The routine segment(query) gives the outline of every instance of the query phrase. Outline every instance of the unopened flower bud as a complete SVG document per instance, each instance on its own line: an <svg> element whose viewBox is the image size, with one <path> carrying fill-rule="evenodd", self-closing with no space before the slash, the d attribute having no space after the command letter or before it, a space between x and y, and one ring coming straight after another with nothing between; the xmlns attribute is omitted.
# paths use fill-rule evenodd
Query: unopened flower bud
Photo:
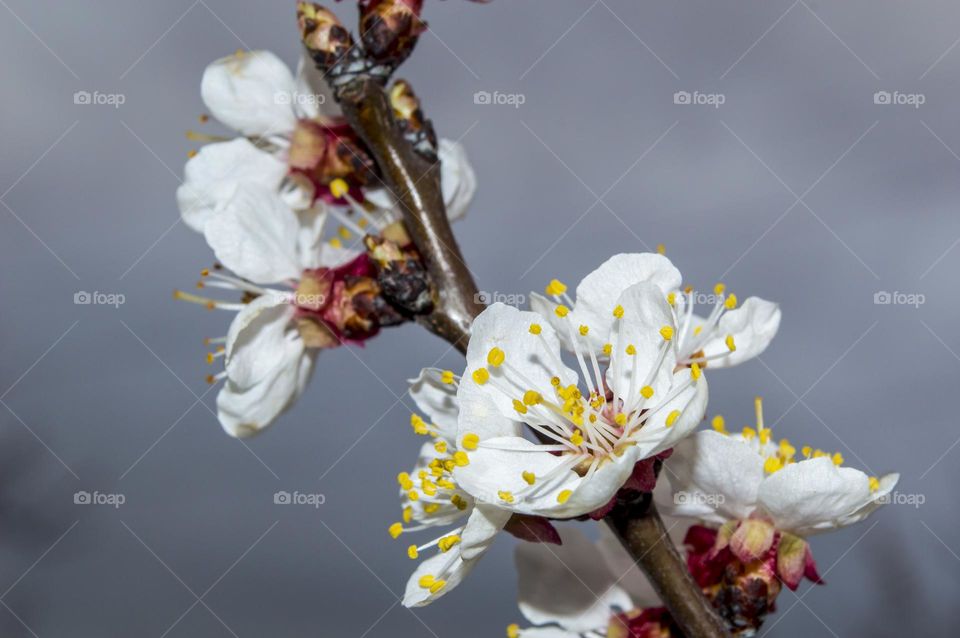
<svg viewBox="0 0 960 638"><path fill-rule="evenodd" d="M303 42L314 61L324 69L328 69L339 62L353 47L353 40L350 33L333 13L319 4L310 2L299 2L297 12L298 25Z"/></svg>
<svg viewBox="0 0 960 638"><path fill-rule="evenodd" d="M376 264L378 273L377 277L384 298L403 312L414 315L427 313L432 310L433 304L429 279L419 255L409 242L409 238L398 223L391 233L384 232L383 236L377 237L369 235L364 239L369 254ZM408 241L403 245L386 238L388 234L402 241L401 236Z"/></svg>
<svg viewBox="0 0 960 638"><path fill-rule="evenodd" d="M361 39L367 56L377 61L395 67L405 60L413 50L419 37L426 29L427 25L420 18L423 0L360 0L360 27Z"/></svg>

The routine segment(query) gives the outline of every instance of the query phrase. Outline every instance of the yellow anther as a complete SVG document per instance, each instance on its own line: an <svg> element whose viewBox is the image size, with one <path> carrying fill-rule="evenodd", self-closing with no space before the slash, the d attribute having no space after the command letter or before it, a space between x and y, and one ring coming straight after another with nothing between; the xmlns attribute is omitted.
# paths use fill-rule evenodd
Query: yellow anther
<svg viewBox="0 0 960 638"><path fill-rule="evenodd" d="M742 431L743 438L747 440L751 440L757 436L756 431L751 427L745 426Z"/></svg>
<svg viewBox="0 0 960 638"><path fill-rule="evenodd" d="M782 439L779 444L779 455L784 459L791 459L796 453L796 448L790 444L787 439Z"/></svg>
<svg viewBox="0 0 960 638"><path fill-rule="evenodd" d="M403 528L402 523L396 522L389 527L388 531L390 535L393 539L397 539L403 532Z"/></svg>
<svg viewBox="0 0 960 638"><path fill-rule="evenodd" d="M669 413L664 424L668 427L673 426L681 414L680 410L675 409Z"/></svg>
<svg viewBox="0 0 960 638"><path fill-rule="evenodd" d="M558 305L555 309L555 313L558 317L563 318L569 314L569 310L566 306L562 305Z"/></svg>
<svg viewBox="0 0 960 638"><path fill-rule="evenodd" d="M737 307L738 303L738 299L736 295L731 292L724 301L724 307L728 310L733 310Z"/></svg>
<svg viewBox="0 0 960 638"><path fill-rule="evenodd" d="M362 218L357 221L358 228L365 229L369 224L369 223L366 218Z"/></svg>
<svg viewBox="0 0 960 638"><path fill-rule="evenodd" d="M498 493L498 497L503 501L511 505L515 500L513 495L510 491L500 490Z"/></svg>
<svg viewBox="0 0 960 638"><path fill-rule="evenodd" d="M553 278L546 287L544 292L548 295L553 296L561 295L567 290L567 286L558 280Z"/></svg>
<svg viewBox="0 0 960 638"><path fill-rule="evenodd" d="M627 414L620 412L613 418L616 424L621 427L625 426L627 422Z"/></svg>
<svg viewBox="0 0 960 638"><path fill-rule="evenodd" d="M413 512L412 507L408 506L403 508L402 517L404 523L409 523L412 519Z"/></svg>
<svg viewBox="0 0 960 638"><path fill-rule="evenodd" d="M461 541L461 537L456 535L451 535L440 539L438 546L441 552L445 553Z"/></svg>
<svg viewBox="0 0 960 638"><path fill-rule="evenodd" d="M487 357L487 361L490 366L494 367L498 367L503 364L505 358L505 354L503 350L497 347L493 347L489 352Z"/></svg>
<svg viewBox="0 0 960 638"><path fill-rule="evenodd" d="M526 414L528 410L527 406L521 401L517 399L513 399L513 405L514 409L521 415Z"/></svg>
<svg viewBox="0 0 960 638"><path fill-rule="evenodd" d="M822 450L818 449L815 449L813 453L813 458L818 458L827 457L828 455L827 453Z"/></svg>
<svg viewBox="0 0 960 638"><path fill-rule="evenodd" d="M698 363L695 362L691 364L691 376L694 381L699 380L702 375L701 369Z"/></svg>
<svg viewBox="0 0 960 638"><path fill-rule="evenodd" d="M664 255L666 251L666 248L664 244L660 243L656 245L656 252L661 255Z"/></svg>
<svg viewBox="0 0 960 638"><path fill-rule="evenodd" d="M586 325L583 325L579 326L579 332L581 336L586 336L589 332L589 327Z"/></svg>
<svg viewBox="0 0 960 638"><path fill-rule="evenodd" d="M349 187L345 180L338 178L331 181L329 185L330 192L335 198L340 199L349 192Z"/></svg>
<svg viewBox="0 0 960 638"><path fill-rule="evenodd" d="M831 456L833 463L837 466L841 466L844 461L844 457L840 452L836 452Z"/></svg>
<svg viewBox="0 0 960 638"><path fill-rule="evenodd" d="M432 482L428 480L424 479L421 483L421 487L424 493L429 496L435 496L438 490L437 486Z"/></svg>
<svg viewBox="0 0 960 638"><path fill-rule="evenodd" d="M475 383L479 385L483 385L487 383L490 376L488 370L485 368L479 368L473 372L471 376Z"/></svg>
<svg viewBox="0 0 960 638"><path fill-rule="evenodd" d="M622 306L618 304L614 309L613 312L613 316L618 319L622 318L624 314L624 310Z"/></svg>
<svg viewBox="0 0 960 638"><path fill-rule="evenodd" d="M770 474L772 474L783 468L783 464L780 458L775 456L772 456L767 458L764 464L764 471Z"/></svg>
<svg viewBox="0 0 960 638"><path fill-rule="evenodd" d="M878 490L880 486L880 483L877 477L870 476L869 479L869 488L872 493Z"/></svg>
<svg viewBox="0 0 960 638"><path fill-rule="evenodd" d="M412 560L416 560L419 556L418 549L416 545L410 545L407 550L408 557Z"/></svg>
<svg viewBox="0 0 960 638"><path fill-rule="evenodd" d="M436 580L429 588L430 594L436 594L445 587L447 581L441 580Z"/></svg>
<svg viewBox="0 0 960 638"><path fill-rule="evenodd" d="M664 340L669 341L673 338L674 334L674 330L672 326L663 326L659 331Z"/></svg>
<svg viewBox="0 0 960 638"><path fill-rule="evenodd" d="M632 356L636 355L636 349L634 345L629 343L625 349L626 354L630 356Z"/></svg>
<svg viewBox="0 0 960 638"><path fill-rule="evenodd" d="M407 490L411 489L413 487L413 483L408 473L403 472L397 475L398 482L402 489Z"/></svg>
<svg viewBox="0 0 960 638"><path fill-rule="evenodd" d="M450 385L454 383L455 377L454 373L449 370L444 370L441 374L441 382L445 384Z"/></svg>
<svg viewBox="0 0 960 638"><path fill-rule="evenodd" d="M670 292L667 296L667 300L669 305L671 306L675 306L676 300L676 293L674 292Z"/></svg>
<svg viewBox="0 0 960 638"><path fill-rule="evenodd" d="M640 391L641 395L646 399L651 398L654 394L654 389L650 386L643 386Z"/></svg>
<svg viewBox="0 0 960 638"><path fill-rule="evenodd" d="M563 504L567 502L572 494L572 491L568 489L569 490L564 490L560 492L557 496L557 503Z"/></svg>
<svg viewBox="0 0 960 638"><path fill-rule="evenodd" d="M534 485L536 480L536 476L533 472L527 471L523 471L522 476L523 480L529 485Z"/></svg>
<svg viewBox="0 0 960 638"><path fill-rule="evenodd" d="M810 458L812 454L812 450L811 446L804 446L801 448L801 452L804 457L809 459Z"/></svg>
<svg viewBox="0 0 960 638"><path fill-rule="evenodd" d="M557 377L555 376L551 378L551 385L556 388L560 386L561 380Z"/></svg>
<svg viewBox="0 0 960 638"><path fill-rule="evenodd" d="M726 433L725 424L725 418L721 415L717 415L712 418L711 423L713 430L719 433Z"/></svg>
<svg viewBox="0 0 960 638"><path fill-rule="evenodd" d="M445 453L447 448L447 442L441 440L434 443L434 447L437 452L441 454Z"/></svg>
<svg viewBox="0 0 960 638"><path fill-rule="evenodd" d="M469 457L465 452L461 451L456 451L453 456L453 460L454 464L458 467L464 467L469 465Z"/></svg>
<svg viewBox="0 0 960 638"><path fill-rule="evenodd" d="M412 489L407 491L407 496L410 500L415 502L419 500L420 497L418 492L414 489Z"/></svg>
<svg viewBox="0 0 960 638"><path fill-rule="evenodd" d="M765 445L765 444L769 443L772 437L772 430L769 428L763 428L761 427L758 432L759 436L760 443Z"/></svg>
<svg viewBox="0 0 960 638"><path fill-rule="evenodd" d="M539 324L533 323L535 324L531 324L529 328L529 332L534 335L540 335L542 331L542 328L540 324Z"/></svg>
<svg viewBox="0 0 960 638"><path fill-rule="evenodd" d="M342 226L337 231L339 236L344 240L349 240L352 236L351 232L346 227Z"/></svg>
<svg viewBox="0 0 960 638"><path fill-rule="evenodd" d="M684 292L685 294L689 294L693 292L694 290L693 286L689 285L684 288Z"/></svg>
<svg viewBox="0 0 960 638"><path fill-rule="evenodd" d="M702 324L694 327L693 332L694 336L699 336L702 332L703 328Z"/></svg>
<svg viewBox="0 0 960 638"><path fill-rule="evenodd" d="M520 629L518 625L514 623L507 626L506 631L507 638L519 638L520 634Z"/></svg>
<svg viewBox="0 0 960 638"><path fill-rule="evenodd" d="M425 589L429 589L436 581L434 575L427 574L418 579L418 584L421 588Z"/></svg>
<svg viewBox="0 0 960 638"><path fill-rule="evenodd" d="M191 149L187 154L188 158L192 159L198 155L198 151L194 149Z"/></svg>
<svg viewBox="0 0 960 638"><path fill-rule="evenodd" d="M462 438L460 446L468 451L472 451L477 449L480 440L478 435L474 433L467 433Z"/></svg>
<svg viewBox="0 0 960 638"><path fill-rule="evenodd" d="M579 446L583 443L584 439L581 431L578 429L571 435L570 440L574 445Z"/></svg>
<svg viewBox="0 0 960 638"><path fill-rule="evenodd" d="M543 399L542 395L538 392L533 390L528 390L523 397L523 402L527 405L533 406L542 403Z"/></svg>
<svg viewBox="0 0 960 638"><path fill-rule="evenodd" d="M725 339L725 344L730 352L736 351L736 346L733 334L727 336Z"/></svg>
<svg viewBox="0 0 960 638"><path fill-rule="evenodd" d="M343 245L340 239L336 237L329 239L329 245L335 248L339 249L343 247Z"/></svg>
<svg viewBox="0 0 960 638"><path fill-rule="evenodd" d="M610 343L605 343L602 348L602 351L604 355L608 357L611 355L612 351L612 344Z"/></svg>
<svg viewBox="0 0 960 638"><path fill-rule="evenodd" d="M718 282L714 287L714 291L715 295L721 295L725 292L726 288L725 284L721 282Z"/></svg>

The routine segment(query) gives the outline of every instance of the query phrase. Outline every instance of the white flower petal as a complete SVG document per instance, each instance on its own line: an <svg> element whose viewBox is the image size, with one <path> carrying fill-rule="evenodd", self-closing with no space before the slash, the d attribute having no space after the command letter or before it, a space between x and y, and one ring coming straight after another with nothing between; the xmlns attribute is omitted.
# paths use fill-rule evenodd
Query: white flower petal
<svg viewBox="0 0 960 638"><path fill-rule="evenodd" d="M301 352L299 357L294 358L291 351L288 358L272 374L255 385L247 388L239 388L228 379L217 397L218 418L225 431L232 436L240 438L247 437L262 431L266 428L299 397L308 382L313 370L314 354Z"/></svg>
<svg viewBox="0 0 960 638"><path fill-rule="evenodd" d="M462 439L468 434L474 434L482 441L496 437L519 437L523 427L519 422L504 416L490 397L489 393L472 381L469 376L463 378L460 383L457 395L457 400L459 404L458 433L458 447L463 450Z"/></svg>
<svg viewBox="0 0 960 638"><path fill-rule="evenodd" d="M329 255L329 251L337 250L327 242L323 241L323 228L327 218L327 208L324 203L318 201L315 205L307 209L295 209L299 227L297 235L297 262L304 270L318 268L326 265L323 260Z"/></svg>
<svg viewBox="0 0 960 638"><path fill-rule="evenodd" d="M555 623L572 632L604 631L612 615L620 611L629 611L633 606L630 597L617 583L617 578L607 567L597 549L586 537L572 526L557 526L563 543L559 546L542 543L523 543L517 546L515 555L519 579L519 609L530 622L538 625Z"/></svg>
<svg viewBox="0 0 960 638"><path fill-rule="evenodd" d="M225 368L230 379L237 388L245 389L262 382L277 369L301 353L291 349L290 341L300 341L299 350L303 350L303 344L291 323L296 309L279 294L267 294L257 298L240 310L230 325L225 346Z"/></svg>
<svg viewBox="0 0 960 638"><path fill-rule="evenodd" d="M203 146L196 155L185 164L184 182L177 190L177 201L184 223L192 229L202 233L207 221L213 214L218 205L230 198L239 183L246 182L257 183L272 189L278 188L287 170L286 165L271 154L258 149L244 137L227 142L214 143Z"/></svg>
<svg viewBox="0 0 960 638"><path fill-rule="evenodd" d="M304 268L298 262L298 245L300 226L296 214L281 201L278 195L262 186L251 184L240 184L230 199L218 209L206 224L204 233L207 241L222 264L240 276L256 283L273 283L299 278Z"/></svg>
<svg viewBox="0 0 960 638"><path fill-rule="evenodd" d="M420 607L428 605L454 589L476 565L477 561L463 561L458 551L452 550L445 553L439 553L421 562L408 580L402 604L406 607ZM438 592L432 592L426 588L420 586L420 579L425 576L432 576L436 579L441 572L445 584Z"/></svg>
<svg viewBox="0 0 960 638"><path fill-rule="evenodd" d="M702 420L707 406L709 395L708 385L705 376L701 376L699 380L680 392L664 405L655 405L651 407L654 412L648 416L636 438L640 459L648 458L671 448L695 430ZM674 395L675 389L690 378L690 371L684 368L674 373L673 385L669 393ZM667 426L666 422L675 411L679 413L672 425Z"/></svg>
<svg viewBox="0 0 960 638"><path fill-rule="evenodd" d="M674 329L673 315L660 288L650 283L643 282L627 287L618 298L616 305L623 306L624 312L622 319L616 320L622 325L613 327L609 340L613 347L610 366L606 374L607 382L619 398L626 397L629 393L635 365L638 378L634 385L634 392L638 393L656 362L664 340L660 332L663 327ZM673 371L676 364L676 349L670 345L650 385L654 390L654 397L666 397L672 382ZM631 345L636 349L636 355L627 355L625 349ZM637 399L635 395L627 398L627 404Z"/></svg>
<svg viewBox="0 0 960 638"><path fill-rule="evenodd" d="M828 456L801 461L787 466L767 478L760 486L758 492L758 503L779 530L791 532L801 536L840 526L840 520L854 513L871 500L868 477L862 472L852 468L836 466Z"/></svg>
<svg viewBox="0 0 960 638"><path fill-rule="evenodd" d="M839 520L840 526L847 526L864 520L867 516L880 507L888 502L888 496L893 490L899 481L900 475L897 473L890 473L880 477L878 489L871 492L868 502L863 505L855 512Z"/></svg>
<svg viewBox="0 0 960 638"><path fill-rule="evenodd" d="M612 312L623 292L632 285L643 282L653 284L659 288L664 298L668 292L678 288L682 282L681 274L666 257L653 253L624 253L613 256L584 278L576 288L576 303L570 314L576 325L585 324L591 328L590 338L599 352L605 336L613 331L615 322Z"/></svg>
<svg viewBox="0 0 960 638"><path fill-rule="evenodd" d="M457 399L457 389L455 385L443 383L441 379L442 371L434 368L427 368L422 370L417 378L408 380L410 384L410 395L419 409L427 415L429 421L437 425L443 438L451 443L456 439L459 410Z"/></svg>
<svg viewBox="0 0 960 638"><path fill-rule="evenodd" d="M477 188L477 181L475 173L470 163L463 145L454 141L441 138L438 144L438 156L441 163L441 186L448 219L453 222L463 217L471 204Z"/></svg>
<svg viewBox="0 0 960 638"><path fill-rule="evenodd" d="M709 522L721 524L727 520L746 518L754 511L761 485L764 481L764 460L749 444L713 431L700 431L677 444L670 458L665 461L655 493L657 507L668 515L701 519Z"/></svg>
<svg viewBox="0 0 960 638"><path fill-rule="evenodd" d="M555 472L556 468L570 458L539 450L537 444L520 437L500 437L484 440L478 449L468 454L469 464L455 469L454 475L459 486L473 496L478 502L491 503L518 513L559 518L570 518L586 514L607 504L629 477L638 458L636 446L629 447L619 456L615 455L603 461L589 478L582 477L571 469ZM523 472L532 472L540 483L532 488L523 478ZM508 492L514 501L501 497ZM569 491L562 500L560 494Z"/></svg>
<svg viewBox="0 0 960 638"><path fill-rule="evenodd" d="M245 135L254 136L276 135L292 131L295 125L296 119L292 106L292 97L295 85L291 72L283 62L269 51L242 52L222 58L209 65L204 72L201 84L201 93L204 103L217 120Z"/></svg>
<svg viewBox="0 0 960 638"><path fill-rule="evenodd" d="M560 363L560 346L556 336L548 325L542 325L542 333L538 337L528 331L532 324L542 323L543 318L536 313L523 311L500 303L495 303L482 312L472 323L471 338L467 352L467 367L462 385L475 383L471 376L474 371L488 366L488 354L495 346L505 353L506 362L503 366L490 368L490 381L479 387L495 404L503 416L510 418L516 416L512 401L522 398L526 391L533 389L549 397L553 397L553 387L550 382L553 376L558 376L565 385L577 383L577 374Z"/></svg>
<svg viewBox="0 0 960 638"><path fill-rule="evenodd" d="M721 368L737 365L761 354L771 342L778 330L781 318L781 312L777 304L755 297L750 297L739 308L725 313L720 319L715 334L702 345L705 356L730 353L708 363L710 368ZM733 335L736 348L735 352L730 352L725 342L727 335Z"/></svg>
<svg viewBox="0 0 960 638"><path fill-rule="evenodd" d="M464 528L461 533L460 553L463 560L474 560L480 557L491 545L496 537L512 516L512 512L494 506L478 503L471 513Z"/></svg>
<svg viewBox="0 0 960 638"><path fill-rule="evenodd" d="M298 63L296 78L296 92L294 96L294 106L302 118L315 119L319 117L331 118L341 116L341 110L334 97L333 93L322 72L317 69L316 65L308 55L304 53Z"/></svg>

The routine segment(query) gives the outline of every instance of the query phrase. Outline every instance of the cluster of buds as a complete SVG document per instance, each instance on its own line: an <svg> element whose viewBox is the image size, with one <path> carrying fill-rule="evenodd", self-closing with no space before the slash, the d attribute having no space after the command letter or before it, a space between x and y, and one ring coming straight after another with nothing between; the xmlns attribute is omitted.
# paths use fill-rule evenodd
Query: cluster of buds
<svg viewBox="0 0 960 638"><path fill-rule="evenodd" d="M437 138L431 121L424 116L419 99L408 82L404 80L398 80L393 83L388 94L391 107L395 118L405 139L410 143L414 150L431 161L437 161Z"/></svg>
<svg viewBox="0 0 960 638"><path fill-rule="evenodd" d="M292 178L311 189L315 199L322 199L330 203L341 200L346 193L341 192L343 184L347 185L347 193L360 202L363 198L361 188L369 183L376 170L376 165L352 128L344 122L338 120L325 123L307 119L300 119L291 136L288 161Z"/></svg>
<svg viewBox="0 0 960 638"><path fill-rule="evenodd" d="M304 272L296 291L297 328L307 347L330 348L349 342L359 343L376 335L381 328L402 323L404 318L383 296L377 278L377 269L369 257L364 253L349 262L336 268L318 268Z"/></svg>
<svg viewBox="0 0 960 638"><path fill-rule="evenodd" d="M698 525L691 526L684 541L688 551L688 567L695 580L718 611L737 634L752 635L761 625L766 615L775 611L775 601L781 590L781 583L795 590L804 576L818 584L822 583L805 540L790 534L778 531L768 522L758 519L727 522L718 530Z"/></svg>
<svg viewBox="0 0 960 638"><path fill-rule="evenodd" d="M402 313L409 315L429 314L433 307L432 292L428 276L420 257L401 222L395 222L385 228L379 236L367 235L364 240L369 255L376 266L378 284L382 292L383 297Z"/></svg>

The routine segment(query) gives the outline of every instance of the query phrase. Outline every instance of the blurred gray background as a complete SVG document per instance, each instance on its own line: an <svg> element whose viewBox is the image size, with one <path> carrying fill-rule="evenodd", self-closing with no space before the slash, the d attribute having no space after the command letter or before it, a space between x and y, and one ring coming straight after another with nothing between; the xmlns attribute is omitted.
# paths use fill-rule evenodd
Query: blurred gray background
<svg viewBox="0 0 960 638"><path fill-rule="evenodd" d="M960 535L956 486L960 479L957 418L960 204L960 10L952 2L631 2L627 0L497 0L490 4L426 0L431 29L401 74L412 80L439 132L466 144L482 185L470 215L456 230L482 290L507 294L539 289L553 276L574 283L611 254L663 245L689 282L704 289L722 278L735 293L779 300L784 316L779 337L758 363L712 375L710 414L721 413L736 427L752 421L752 396L762 394L778 435L844 454L848 464L876 473L896 469L904 474L898 491L923 505L891 504L865 523L812 541L827 586L782 593L767 636L953 635L960 616ZM412 614L397 603L412 564L384 530L399 514L394 476L412 463L420 442L410 432L405 380L427 364L460 365L446 344L412 326L387 332L363 348L325 353L307 395L270 432L244 444L225 437L215 419L202 338L224 334L229 316L172 301L172 288L189 288L213 256L202 240L179 223L174 196L202 107L198 81L207 62L240 48L268 48L293 65L299 53L292 2L207 0L39 2L0 0L0 48L4 78L0 167L0 294L0 438L0 624L3 636L500 636L517 613L511 539L503 538L461 587L438 604ZM320 509L273 505L276 490L325 494ZM122 507L74 505L77 490L124 495ZM74 104L76 90L124 95L121 107ZM78 291L123 294L121 307L74 304ZM524 95L523 106L475 104L476 91ZM674 104L677 91L723 96L723 105ZM880 291L923 295L921 305L874 303Z"/></svg>

